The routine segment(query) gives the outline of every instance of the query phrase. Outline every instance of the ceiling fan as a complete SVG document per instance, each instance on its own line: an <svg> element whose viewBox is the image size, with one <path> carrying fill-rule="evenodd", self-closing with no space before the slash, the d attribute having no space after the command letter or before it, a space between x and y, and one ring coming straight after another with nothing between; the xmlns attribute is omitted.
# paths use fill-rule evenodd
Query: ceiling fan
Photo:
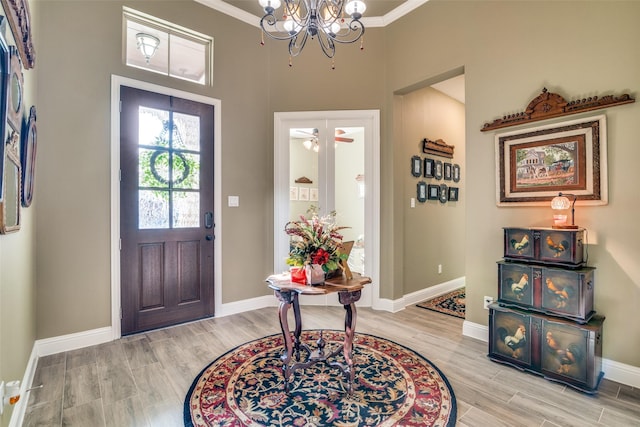
<svg viewBox="0 0 640 427"><path fill-rule="evenodd" d="M302 144L308 149L317 152L319 151L318 136L319 132L317 128L314 128L311 133L303 130L297 130L301 134L308 135L310 139L305 139ZM336 143L340 142L349 143L353 142L355 139L342 136L346 133L343 129L336 129L334 139Z"/></svg>

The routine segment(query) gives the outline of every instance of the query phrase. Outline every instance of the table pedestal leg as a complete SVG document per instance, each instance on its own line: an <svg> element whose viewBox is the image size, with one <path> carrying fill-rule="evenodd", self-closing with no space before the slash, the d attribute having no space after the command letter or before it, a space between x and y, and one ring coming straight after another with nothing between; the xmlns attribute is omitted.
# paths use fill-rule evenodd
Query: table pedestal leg
<svg viewBox="0 0 640 427"><path fill-rule="evenodd" d="M275 291L275 295L280 302L279 309L279 317L284 343L284 350L282 356L285 392L289 391L290 378L292 374L291 365L294 348L296 357L299 361L300 355L300 346L301 322L300 311L298 301L298 294L295 292ZM292 338L291 333L289 329L287 313L292 304L293 306L296 325L294 334L295 344Z"/></svg>
<svg viewBox="0 0 640 427"><path fill-rule="evenodd" d="M355 370L353 366L352 350L356 324L357 312L355 304L361 297L361 290L351 292L339 292L339 302L345 307L345 338L343 346L344 355L347 366L345 374L348 376L347 380L348 382L347 393L351 394L353 390L353 385L355 378Z"/></svg>

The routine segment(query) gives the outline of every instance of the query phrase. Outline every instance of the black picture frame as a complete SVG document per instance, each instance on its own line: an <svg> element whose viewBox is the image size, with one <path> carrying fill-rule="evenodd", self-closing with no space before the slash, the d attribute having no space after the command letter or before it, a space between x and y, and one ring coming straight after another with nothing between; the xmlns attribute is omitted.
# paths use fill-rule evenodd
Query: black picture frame
<svg viewBox="0 0 640 427"><path fill-rule="evenodd" d="M424 177L427 178L433 178L435 173L435 163L434 159L426 158L424 160Z"/></svg>
<svg viewBox="0 0 640 427"><path fill-rule="evenodd" d="M427 198L427 186L426 182L422 181L421 181L417 183L417 200L422 203L426 202Z"/></svg>
<svg viewBox="0 0 640 427"><path fill-rule="evenodd" d="M428 185L427 196L428 200L438 200L440 196L440 186L431 184Z"/></svg>
<svg viewBox="0 0 640 427"><path fill-rule="evenodd" d="M4 188L3 184L5 164L5 152L6 148L5 139L7 123L7 113L8 91L10 75L10 55L9 48L2 34L0 34L0 202L2 202L4 198Z"/></svg>
<svg viewBox="0 0 640 427"><path fill-rule="evenodd" d="M24 121L21 139L21 153L22 175L22 189L21 202L23 207L28 207L32 204L34 189L35 167L37 144L36 113L36 106L31 106L28 119Z"/></svg>
<svg viewBox="0 0 640 427"><path fill-rule="evenodd" d="M453 164L452 179L456 183L460 181L460 165L458 164Z"/></svg>
<svg viewBox="0 0 640 427"><path fill-rule="evenodd" d="M440 190L439 201L442 203L446 203L448 200L448 186L445 184L441 184L440 186Z"/></svg>
<svg viewBox="0 0 640 427"><path fill-rule="evenodd" d="M457 187L449 187L448 190L448 200L451 201L458 201L459 193L459 188Z"/></svg>
<svg viewBox="0 0 640 427"><path fill-rule="evenodd" d="M446 161L443 165L444 172L443 173L443 179L448 181L452 180L452 164L447 162Z"/></svg>
<svg viewBox="0 0 640 427"><path fill-rule="evenodd" d="M437 180L441 180L443 176L443 165L442 161L436 159L435 164L434 172L434 176Z"/></svg>
<svg viewBox="0 0 640 427"><path fill-rule="evenodd" d="M421 177L422 175L422 160L420 156L412 156L411 161L411 174L415 177Z"/></svg>

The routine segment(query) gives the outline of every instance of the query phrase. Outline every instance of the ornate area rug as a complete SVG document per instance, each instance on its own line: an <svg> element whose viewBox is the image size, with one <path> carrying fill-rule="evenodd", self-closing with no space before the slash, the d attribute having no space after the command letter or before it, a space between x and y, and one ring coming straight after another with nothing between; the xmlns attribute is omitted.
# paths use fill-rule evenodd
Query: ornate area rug
<svg viewBox="0 0 640 427"><path fill-rule="evenodd" d="M456 403L453 391L444 375L428 360L410 349L388 340L370 335L356 333L354 344L354 362L356 377L352 394L347 396L342 373L322 362L293 374L290 395L284 392L281 355L283 346L282 334L269 336L241 345L216 359L196 377L185 399L184 408L184 421L186 427L207 426L302 426L306 427L323 426L353 427L360 426L454 426L456 419ZM321 333L327 344L325 351L342 344L345 332L326 330ZM320 335L320 331L303 331L302 338L312 346ZM345 362L341 354L337 360Z"/></svg>
<svg viewBox="0 0 640 427"><path fill-rule="evenodd" d="M461 288L442 295L419 303L416 305L419 307L435 311L461 318L465 318L465 288Z"/></svg>

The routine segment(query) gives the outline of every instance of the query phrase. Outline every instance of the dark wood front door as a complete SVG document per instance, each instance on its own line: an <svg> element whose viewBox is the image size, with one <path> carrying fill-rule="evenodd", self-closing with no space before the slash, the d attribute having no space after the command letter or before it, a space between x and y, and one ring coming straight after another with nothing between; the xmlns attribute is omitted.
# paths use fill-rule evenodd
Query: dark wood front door
<svg viewBox="0 0 640 427"><path fill-rule="evenodd" d="M120 144L121 186L120 214L121 232L121 300L122 314L121 331L123 335L213 316L214 304L213 182L214 122L214 106L122 86L121 91L121 140Z"/></svg>

